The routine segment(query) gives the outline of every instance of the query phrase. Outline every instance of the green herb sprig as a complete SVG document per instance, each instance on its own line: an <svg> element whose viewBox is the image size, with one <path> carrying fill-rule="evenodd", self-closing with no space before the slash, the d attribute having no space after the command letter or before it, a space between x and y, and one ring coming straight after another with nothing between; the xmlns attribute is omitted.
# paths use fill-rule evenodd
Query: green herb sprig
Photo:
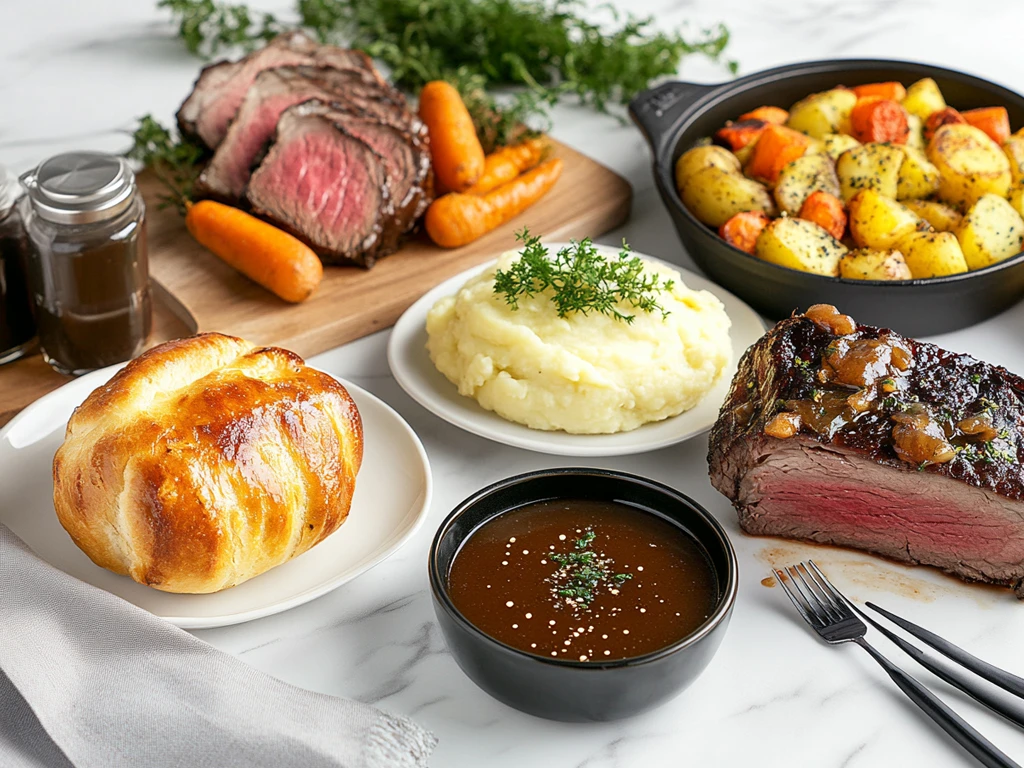
<svg viewBox="0 0 1024 768"><path fill-rule="evenodd" d="M553 591L556 596L564 598L575 608L586 610L595 598L595 593L603 583L613 588L619 588L627 581L632 579L632 574L626 573L613 574L609 566L611 562L601 556L590 548L596 537L594 530L587 527L582 537L574 541L574 550L567 553L553 553L548 557L558 565L559 569L550 580L555 585Z"/></svg>
<svg viewBox="0 0 1024 768"><path fill-rule="evenodd" d="M137 160L150 168L169 191L159 197L161 208L173 206L184 215L187 203L192 197L194 184L201 170L200 162L205 150L197 144L173 134L150 115L146 115L139 119L138 126L132 135L133 145L126 155L130 158Z"/></svg>
<svg viewBox="0 0 1024 768"><path fill-rule="evenodd" d="M626 103L657 78L675 74L686 55L701 55L720 62L730 33L722 24L685 38L681 32L656 31L653 17L621 16L609 6L601 6L601 20L579 0L295 0L299 25L322 41L354 46L387 65L396 84L414 91L430 80L446 79L459 85L488 148L508 142L512 127L547 116L547 108L569 94L603 112L614 103ZM179 34L190 51L206 56L256 47L286 28L274 15L250 11L245 5L206 0L159 0L159 7L169 9L179 24ZM511 87L518 92L496 101L490 91ZM736 62L725 63L735 73Z"/></svg>
<svg viewBox="0 0 1024 768"><path fill-rule="evenodd" d="M552 259L539 237L531 236L527 228L515 234L524 245L519 258L506 270L498 270L495 275L494 294L503 295L508 306L517 310L519 299L548 292L560 318L575 313L588 314L592 312L607 315L632 325L636 315L623 313L618 306L625 304L645 313L660 312L663 318L670 314L657 300L658 292L671 291L675 282L652 273L645 273L643 261L631 253L625 241L617 257L608 257L601 253L588 238L561 248Z"/></svg>

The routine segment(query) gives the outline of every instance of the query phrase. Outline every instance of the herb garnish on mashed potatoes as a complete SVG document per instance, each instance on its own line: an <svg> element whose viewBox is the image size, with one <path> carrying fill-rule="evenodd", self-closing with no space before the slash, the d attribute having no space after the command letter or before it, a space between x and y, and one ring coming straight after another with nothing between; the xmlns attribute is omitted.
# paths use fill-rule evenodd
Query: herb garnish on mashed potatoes
<svg viewBox="0 0 1024 768"><path fill-rule="evenodd" d="M439 300L427 315L428 350L435 366L464 394L503 417L532 428L583 434L616 433L674 416L695 406L714 384L731 358L730 321L720 301L708 292L687 289L678 272L665 265L633 256L626 245L616 257L607 255L587 240L572 243L551 256L537 238L522 232L523 251L505 253L495 266L468 281L455 295Z"/></svg>

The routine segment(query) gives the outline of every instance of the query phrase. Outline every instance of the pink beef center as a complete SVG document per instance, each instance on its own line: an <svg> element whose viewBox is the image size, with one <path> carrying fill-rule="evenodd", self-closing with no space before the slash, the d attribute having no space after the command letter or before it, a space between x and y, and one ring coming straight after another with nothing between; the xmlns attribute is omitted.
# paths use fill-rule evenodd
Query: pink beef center
<svg viewBox="0 0 1024 768"><path fill-rule="evenodd" d="M992 577L1019 577L1024 571L1024 523L1018 503L943 477L929 477L930 483L914 483L917 477L858 462L838 461L816 467L805 456L775 455L746 474L740 486L740 502L751 506L740 515L743 527L751 532L807 539L863 548L904 559L977 572Z"/></svg>
<svg viewBox="0 0 1024 768"><path fill-rule="evenodd" d="M279 204L285 219L303 223L303 229L308 232L312 228L316 241L329 242L346 233L368 235L379 210L379 200L368 200L370 190L375 190L375 183L370 177L368 165L372 160L367 151L354 141L338 141L337 133L326 126L305 132L301 139L291 140L276 156L268 178L263 182L268 188L281 190Z"/></svg>
<svg viewBox="0 0 1024 768"><path fill-rule="evenodd" d="M250 176L250 170L253 160L273 135L280 115L290 107L303 102L309 98L309 92L302 90L286 93L267 99L261 103L255 113L236 134L232 131L231 137L236 140L234 145L218 170L223 173L231 195L240 197Z"/></svg>

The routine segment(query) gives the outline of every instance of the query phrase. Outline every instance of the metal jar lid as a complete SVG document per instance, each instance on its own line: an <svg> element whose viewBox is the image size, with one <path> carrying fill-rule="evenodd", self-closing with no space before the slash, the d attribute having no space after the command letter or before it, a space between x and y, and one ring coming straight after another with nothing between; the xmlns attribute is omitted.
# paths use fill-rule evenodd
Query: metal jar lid
<svg viewBox="0 0 1024 768"><path fill-rule="evenodd" d="M134 174L125 159L104 153L80 151L61 154L44 161L37 168L22 175L20 179L27 191L33 207L40 217L52 222L63 224L87 224L109 219L118 215L132 204L136 191Z"/></svg>

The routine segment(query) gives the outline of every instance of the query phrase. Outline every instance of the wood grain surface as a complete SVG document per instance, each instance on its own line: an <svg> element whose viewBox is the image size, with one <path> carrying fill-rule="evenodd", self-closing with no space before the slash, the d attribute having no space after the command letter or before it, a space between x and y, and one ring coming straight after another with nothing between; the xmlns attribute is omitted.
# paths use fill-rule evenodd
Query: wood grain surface
<svg viewBox="0 0 1024 768"><path fill-rule="evenodd" d="M303 304L289 305L219 260L190 237L179 214L172 209L157 210L158 181L143 172L138 182L149 205L148 226L151 277L160 286L155 292L155 321L151 344L203 331L218 331L246 338L258 344L282 346L307 357L391 326L408 306L436 284L461 271L491 259L516 246L514 233L524 227L550 240L595 237L625 222L632 202L629 183L604 166L563 145L554 142L553 155L564 159L563 175L546 197L515 219L464 248L440 250L421 234L408 239L398 252L379 261L370 271L355 267L327 267L319 290ZM49 369L38 354L0 367L0 426L20 409L68 380Z"/></svg>

